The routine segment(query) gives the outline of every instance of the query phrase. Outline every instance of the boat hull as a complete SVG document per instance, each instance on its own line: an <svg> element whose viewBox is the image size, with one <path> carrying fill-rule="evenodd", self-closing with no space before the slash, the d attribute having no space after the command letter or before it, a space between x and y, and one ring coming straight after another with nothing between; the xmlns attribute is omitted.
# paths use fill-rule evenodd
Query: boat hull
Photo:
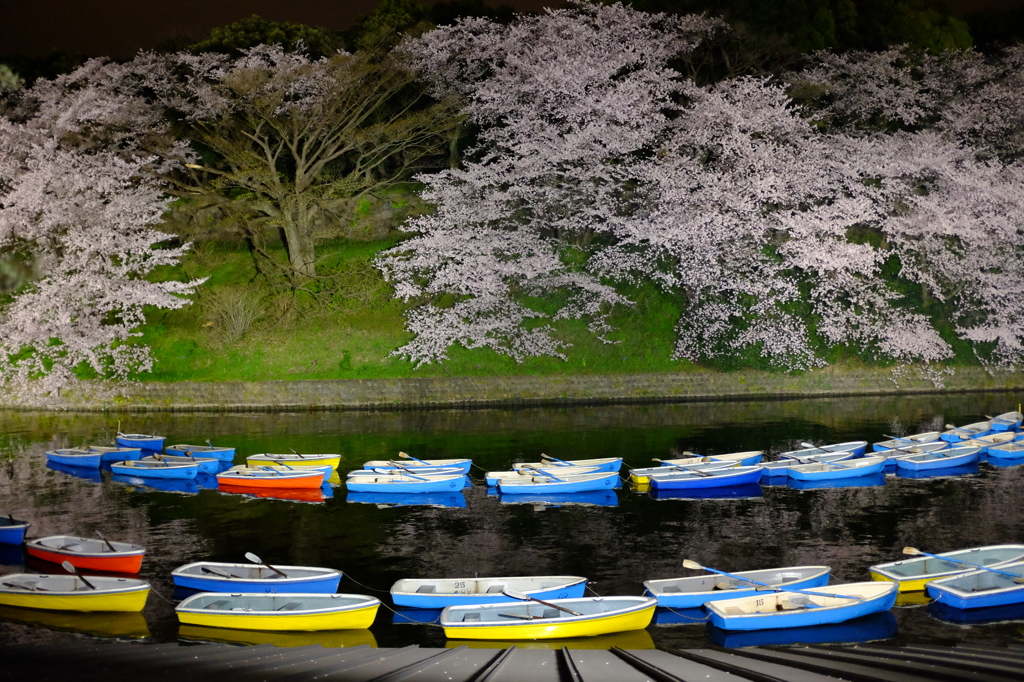
<svg viewBox="0 0 1024 682"><path fill-rule="evenodd" d="M974 567L961 564L962 568L956 567L962 560L998 569L1003 565L1024 560L1024 545L998 545L960 550L939 554L944 560L929 558L917 558L871 566L869 570L874 581L888 581L897 583L901 592L908 592L925 590L928 583L934 580L959 576L974 571Z"/></svg>
<svg viewBox="0 0 1024 682"><path fill-rule="evenodd" d="M926 587L928 595L938 602L957 609L981 609L1019 604L1024 604L1024 584L1015 583L1013 577L995 573L990 571L979 570L968 573L962 576L929 582ZM1015 563L1002 566L998 570L1014 574L1020 578L1024 577L1024 563Z"/></svg>
<svg viewBox="0 0 1024 682"><path fill-rule="evenodd" d="M143 460L122 462L111 464L111 471L117 475L159 479L179 479L190 480L195 478L200 471L199 464L183 465L168 464L164 466L151 466L144 464L139 464Z"/></svg>
<svg viewBox="0 0 1024 682"><path fill-rule="evenodd" d="M214 603L217 596L201 593L183 601L175 608L179 621L183 624L210 627L265 631L311 631L357 629L368 628L373 622L380 604L379 600L358 595L334 594L330 595L314 594L269 595L259 594L232 594L224 600L253 604L252 610L212 610L202 604ZM287 608L290 599L302 597L322 597L315 602L324 606L292 612L279 609ZM266 601L270 603L269 608L261 608ZM338 606L330 606L336 599Z"/></svg>
<svg viewBox="0 0 1024 682"><path fill-rule="evenodd" d="M593 458L595 459L571 460L552 460L548 459L541 462L521 462L513 463L512 468L516 469L545 468L555 470L566 467L575 466L592 466L597 468L593 470L593 473L601 473L618 472L622 464L622 458Z"/></svg>
<svg viewBox="0 0 1024 682"><path fill-rule="evenodd" d="M117 578L92 576L87 579L98 589L88 591L80 580L69 576L53 576L21 574L0 577L0 605L24 608L58 611L99 612L137 612L144 608L150 588L149 584L136 579ZM26 583L36 580L47 583L46 591L37 591L10 587L10 585ZM53 581L70 584L64 587L49 585ZM83 588L77 591L69 586L73 581Z"/></svg>
<svg viewBox="0 0 1024 682"><path fill-rule="evenodd" d="M253 475L257 472L248 473L236 471L223 472L217 475L218 485L239 489L251 489L260 490L264 489L283 490L319 490L324 481L323 473L319 470L313 470L308 473L293 475L288 472L267 472L267 476Z"/></svg>
<svg viewBox="0 0 1024 682"><path fill-rule="evenodd" d="M29 522L14 521L8 517L0 517L0 544L13 545L21 545L24 541L27 530L32 524Z"/></svg>
<svg viewBox="0 0 1024 682"><path fill-rule="evenodd" d="M248 456L245 462L252 467L263 465L276 465L285 464L291 467L316 466L330 465L334 470L339 466L341 458L339 454L313 454L305 455L281 454L272 454L267 453Z"/></svg>
<svg viewBox="0 0 1024 682"><path fill-rule="evenodd" d="M468 474L472 464L472 459L461 458L456 459L424 460L420 462L413 460L371 460L363 463L362 468L367 469L400 470L409 470L411 474L417 472L425 474L430 470L450 468L456 468L461 469L463 473Z"/></svg>
<svg viewBox="0 0 1024 682"><path fill-rule="evenodd" d="M207 562L195 562L180 567L171 573L174 586L207 592L268 593L333 593L337 591L342 575L340 571L325 569L314 574L298 577L290 575L298 570L310 571L304 567L274 565L277 569L289 575L287 578L279 576L271 570L249 564L238 564ZM241 576L237 578L219 576L215 573L201 573L202 567ZM251 577L247 574L254 572L276 577Z"/></svg>
<svg viewBox="0 0 1024 682"><path fill-rule="evenodd" d="M972 447L965 447L931 453L896 458L896 468L911 471L926 471L938 469L945 469L968 465L978 461L981 453L980 448ZM964 451L959 453L954 451Z"/></svg>
<svg viewBox="0 0 1024 682"><path fill-rule="evenodd" d="M587 637L644 629L651 623L656 606L656 599L611 597L607 601L618 600L624 607L611 612L573 616L569 615L540 617L535 620L522 620L514 619L503 621L470 622L453 620L472 609L491 609L489 605L462 607L446 607L439 618L447 638L455 639L492 640L526 640ZM517 611L532 612L560 611L533 603L526 607L522 602L516 606ZM578 600L555 600L550 603L574 609L579 608ZM511 609L514 605L500 605L499 610Z"/></svg>
<svg viewBox="0 0 1024 682"><path fill-rule="evenodd" d="M521 585L523 579L511 578L470 578L458 580L440 580L436 582L445 590L441 592L431 592L408 591L408 587L431 583L430 581L420 580L399 581L391 588L391 597L396 606L424 609L441 609L448 606L457 606L516 602L518 601L499 592L477 591L481 586L505 584L510 589L518 590L532 597L545 600L575 598L583 597L586 586L586 579L581 577L551 587L536 589L529 589Z"/></svg>
<svg viewBox="0 0 1024 682"><path fill-rule="evenodd" d="M191 453L191 456L201 458L212 458L224 462L232 462L236 452L236 448L225 448L217 447L185 445L177 444L164 447L164 452L169 455L178 456L190 456L185 453Z"/></svg>
<svg viewBox="0 0 1024 682"><path fill-rule="evenodd" d="M715 588L723 582L741 584L745 581L737 581L733 578L717 575L706 575L689 578L645 581L645 596L650 596L656 599L659 607L682 609L698 608L709 602L752 596L757 593L756 586L727 589ZM776 586L780 589L805 589L827 585L830 577L830 567L825 566L783 568L738 572L732 575L743 578L748 578ZM671 592L672 587L684 591Z"/></svg>
<svg viewBox="0 0 1024 682"><path fill-rule="evenodd" d="M528 480L503 479L498 482L498 490L503 495L562 493L588 492L616 488L621 482L617 472L598 472L598 473L567 477L563 480L546 479L542 476L530 477L522 477Z"/></svg>
<svg viewBox="0 0 1024 682"><path fill-rule="evenodd" d="M781 592L743 599L712 602L708 605L709 622L717 628L728 631L746 631L813 626L844 622L890 609L894 605L898 592L897 586L893 585L890 589L879 591L877 595L867 596L857 601L847 601L839 605L778 611L775 603L795 597L814 600L814 597L801 592ZM740 614L732 613L735 602L746 602L752 600L760 601L766 611ZM854 591L859 587L872 583L858 583L821 588L816 591L833 593L840 595Z"/></svg>
<svg viewBox="0 0 1024 682"><path fill-rule="evenodd" d="M350 492L377 493L399 493L404 494L448 492L461 491L466 485L466 475L459 474L454 476L433 477L418 477L426 480L410 479L402 480L397 476L360 476L347 479L345 485Z"/></svg>
<svg viewBox="0 0 1024 682"><path fill-rule="evenodd" d="M734 486L755 483L760 479L763 469L762 467L756 466L737 469L729 468L715 471L727 472L729 473L712 473L708 476L676 474L670 474L663 477L655 475L650 476L650 483L653 490L658 491Z"/></svg>
<svg viewBox="0 0 1024 682"><path fill-rule="evenodd" d="M98 452L78 454L66 453L62 453L58 451L47 451L46 456L47 460L60 465L81 468L98 469L102 460L102 454Z"/></svg>
<svg viewBox="0 0 1024 682"><path fill-rule="evenodd" d="M142 448L116 447L89 446L89 450L96 450L101 452L101 461L106 462L116 462L134 460L139 460L142 456Z"/></svg>
<svg viewBox="0 0 1024 682"><path fill-rule="evenodd" d="M818 465L800 465L789 469L789 478L798 481L821 481L851 479L878 474L884 470L886 463L885 458L864 458L850 461L842 464L834 463L825 463Z"/></svg>
<svg viewBox="0 0 1024 682"><path fill-rule="evenodd" d="M124 543L113 543L118 551L84 551L76 550L68 546L83 540L94 545L95 541L67 536L50 536L29 541L25 547L29 555L38 559L58 564L68 560L75 568L130 574L139 573L145 553L144 549Z"/></svg>
<svg viewBox="0 0 1024 682"><path fill-rule="evenodd" d="M119 446L130 448L136 448L149 451L158 452L162 450L166 439L165 437L156 436L145 434L124 434L118 433L116 440Z"/></svg>

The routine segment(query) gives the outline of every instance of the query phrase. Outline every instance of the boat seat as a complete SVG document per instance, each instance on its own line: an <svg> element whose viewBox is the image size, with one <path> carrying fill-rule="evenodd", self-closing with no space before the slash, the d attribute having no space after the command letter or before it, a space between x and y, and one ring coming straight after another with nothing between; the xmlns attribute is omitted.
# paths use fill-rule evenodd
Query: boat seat
<svg viewBox="0 0 1024 682"><path fill-rule="evenodd" d="M727 615L745 615L748 613L740 608L736 606L730 606L722 609L723 612Z"/></svg>
<svg viewBox="0 0 1024 682"><path fill-rule="evenodd" d="M504 585L493 585L488 587L486 591L487 594L493 594L502 593L504 590Z"/></svg>
<svg viewBox="0 0 1024 682"><path fill-rule="evenodd" d="M463 617L462 622L479 622L481 619L481 614L476 612L466 613Z"/></svg>
<svg viewBox="0 0 1024 682"><path fill-rule="evenodd" d="M662 592L665 593L679 593L682 591L679 587L674 585L663 587Z"/></svg>
<svg viewBox="0 0 1024 682"><path fill-rule="evenodd" d="M540 617L545 618L555 618L559 616L559 611L556 609L545 609Z"/></svg>
<svg viewBox="0 0 1024 682"><path fill-rule="evenodd" d="M289 602L274 610L279 611L291 611L299 609L301 607L301 603L297 602Z"/></svg>
<svg viewBox="0 0 1024 682"><path fill-rule="evenodd" d="M220 609L229 604L231 600L218 600L210 603L202 608L206 609Z"/></svg>
<svg viewBox="0 0 1024 682"><path fill-rule="evenodd" d="M430 584L426 585L422 585L417 588L416 592L424 594L432 593L436 593L436 585Z"/></svg>

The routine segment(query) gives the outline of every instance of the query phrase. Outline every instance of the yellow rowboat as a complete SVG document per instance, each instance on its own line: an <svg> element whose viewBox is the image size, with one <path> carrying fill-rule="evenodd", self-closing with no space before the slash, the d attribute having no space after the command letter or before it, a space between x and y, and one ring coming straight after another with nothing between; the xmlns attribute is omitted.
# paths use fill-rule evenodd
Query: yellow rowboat
<svg viewBox="0 0 1024 682"><path fill-rule="evenodd" d="M247 645L260 645L271 644L277 647L287 647L318 646L332 648L343 648L360 646L377 647L376 639L369 629L359 629L313 632L303 632L299 631L283 632L263 631L189 625L181 625L178 630L178 639L186 641L225 643Z"/></svg>
<svg viewBox="0 0 1024 682"><path fill-rule="evenodd" d="M146 639L152 636L142 612L85 612L53 611L42 609L31 609L8 606L0 606L0 621L56 631L75 633L92 637Z"/></svg>
<svg viewBox="0 0 1024 682"><path fill-rule="evenodd" d="M935 555L944 558L921 557L880 564L868 568L874 581L889 581L898 583L900 592L908 592L924 590L928 582L942 578L958 576L978 569L977 565L995 568L1008 563L1024 560L1024 545L995 545L954 551Z"/></svg>
<svg viewBox="0 0 1024 682"><path fill-rule="evenodd" d="M330 465L334 470L339 466L341 459L341 454L301 454L293 453L281 454L265 453L247 456L246 461L249 466L268 465L278 465L285 464L291 467L306 466L317 466Z"/></svg>
<svg viewBox="0 0 1024 682"><path fill-rule="evenodd" d="M624 596L620 597L596 597L569 599L557 599L543 602L531 601L446 607L441 613L439 621L447 638L503 641L587 637L643 629L651 623L657 602L654 598Z"/></svg>
<svg viewBox="0 0 1024 682"><path fill-rule="evenodd" d="M81 611L134 612L141 611L145 605L150 588L148 583L139 579L93 576L84 577L69 575L12 574L0 577L0 605L60 611Z"/></svg>
<svg viewBox="0 0 1024 682"><path fill-rule="evenodd" d="M380 604L380 600L368 596L351 594L291 593L270 594L256 593L229 594L204 592L192 596L179 603L175 609L180 623L192 625L248 630L279 631L310 631L356 629L367 628L372 624Z"/></svg>

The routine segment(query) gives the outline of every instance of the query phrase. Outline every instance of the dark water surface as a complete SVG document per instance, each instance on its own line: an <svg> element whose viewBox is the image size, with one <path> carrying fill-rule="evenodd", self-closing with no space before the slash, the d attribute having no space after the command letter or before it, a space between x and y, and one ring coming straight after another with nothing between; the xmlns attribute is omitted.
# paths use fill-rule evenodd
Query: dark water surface
<svg viewBox="0 0 1024 682"><path fill-rule="evenodd" d="M103 534L108 538L141 544L149 550L140 575L155 587L141 616L68 615L0 608L0 640L8 643L82 640L105 644L216 639L251 642L446 646L443 632L435 626L402 622L384 607L370 631L279 636L179 627L173 609L172 569L196 560L236 562L252 551L269 563L334 567L346 572L338 591L375 595L389 605L386 590L399 578L561 574L587 576L598 595L642 594L642 580L693 574L680 567L685 557L727 571L821 563L832 566L833 582L869 580L868 565L900 558L904 545L937 552L978 545L1024 542L1024 467L997 468L985 463L957 478L910 479L887 476L884 485L807 490L753 486L728 499L659 499L624 487L589 504L543 507L490 496L480 480L450 507L391 506L354 502L340 486L322 503L261 499L204 489L183 492L163 491L113 479L108 470L86 479L47 467L44 452L56 446L112 443L120 421L121 431L167 435L169 444L213 442L238 448L237 463L258 452L340 452L344 457L341 474L367 460L392 458L400 449L420 458L470 457L480 466L471 473L507 469L513 461L536 461L542 452L563 459L620 456L634 468L690 450L703 454L760 449L774 453L799 447L799 442L869 441L972 422L1017 408L1022 395L996 393L661 405L431 411L124 415L0 412L0 512L31 520L30 536ZM991 614L993 623L963 623L919 599L863 624L787 634L794 642L889 638L894 644L976 642L994 645L1024 641L1024 610ZM682 614L662 613L647 630L592 642L629 648L751 644L741 638L728 641ZM20 548L0 550L0 574L26 570Z"/></svg>

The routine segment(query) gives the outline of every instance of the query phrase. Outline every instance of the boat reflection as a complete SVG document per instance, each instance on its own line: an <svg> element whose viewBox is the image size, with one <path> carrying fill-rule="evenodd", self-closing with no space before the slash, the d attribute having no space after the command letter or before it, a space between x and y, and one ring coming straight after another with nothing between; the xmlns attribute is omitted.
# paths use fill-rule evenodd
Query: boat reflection
<svg viewBox="0 0 1024 682"><path fill-rule="evenodd" d="M1024 458L1003 458L995 457L990 453L985 461L995 467L1000 468L1009 468L1024 465Z"/></svg>
<svg viewBox="0 0 1024 682"><path fill-rule="evenodd" d="M99 468L87 467L75 467L56 463L48 460L45 467L54 471L97 483L102 482L102 476Z"/></svg>
<svg viewBox="0 0 1024 682"><path fill-rule="evenodd" d="M667 627L681 625L704 625L708 619L708 614L703 608L682 608L678 609L668 608L657 608L651 624L662 627Z"/></svg>
<svg viewBox="0 0 1024 682"><path fill-rule="evenodd" d="M218 482L215 474L200 472L196 477L195 482L200 490L216 490L218 487Z"/></svg>
<svg viewBox="0 0 1024 682"><path fill-rule="evenodd" d="M21 608L5 605L0 607L0 621L25 625L30 627L74 633L93 637L142 639L152 637L147 623L141 612L76 612Z"/></svg>
<svg viewBox="0 0 1024 682"><path fill-rule="evenodd" d="M976 461L970 464L962 466L918 471L914 471L900 468L896 470L896 475L901 478L916 479L942 478L978 474L979 472L979 463Z"/></svg>
<svg viewBox="0 0 1024 682"><path fill-rule="evenodd" d="M0 565L11 570L7 571L13 573L24 572L26 555L23 551L22 545L16 545L0 544Z"/></svg>
<svg viewBox="0 0 1024 682"><path fill-rule="evenodd" d="M727 648L741 648L759 646L776 646L804 644L845 643L849 644L888 639L896 636L898 629L897 620L889 610L841 623L802 627L753 631L726 631L708 624L706 634L712 644Z"/></svg>
<svg viewBox="0 0 1024 682"><path fill-rule="evenodd" d="M434 623L438 623L442 609L424 609L404 608L398 607L393 610L394 614L392 620L392 624L398 625L409 624L420 625Z"/></svg>
<svg viewBox="0 0 1024 682"><path fill-rule="evenodd" d="M927 591L919 590L920 591L898 592L894 606L901 607L925 606L933 601L928 595Z"/></svg>
<svg viewBox="0 0 1024 682"><path fill-rule="evenodd" d="M687 490L651 490L650 495L653 499L660 500L672 499L677 500L724 499L754 499L763 497L763 491L759 483L749 483L744 485L730 486L718 488L707 488Z"/></svg>
<svg viewBox="0 0 1024 682"><path fill-rule="evenodd" d="M978 609L960 609L938 602L931 602L927 608L929 615L939 620L956 625L978 625L1017 622L1024 622L1024 603L1012 604L1002 606Z"/></svg>
<svg viewBox="0 0 1024 682"><path fill-rule="evenodd" d="M328 648L344 648L362 646L377 647L377 643L372 631L365 629L300 632L296 631L282 632L245 630L230 628L220 628L181 624L178 630L178 639L182 641L197 642L226 643L246 645L256 645L271 644L278 647L297 647L318 645Z"/></svg>
<svg viewBox="0 0 1024 682"><path fill-rule="evenodd" d="M527 494L499 494L500 504L519 504L528 505L538 508L570 506L585 506L618 507L619 501L613 488L602 490L571 493Z"/></svg>
<svg viewBox="0 0 1024 682"><path fill-rule="evenodd" d="M546 640L447 640L444 648L457 648L463 646L480 649L506 649L514 646L518 649L560 650L564 647L571 650L606 650L616 647L627 650L644 649L648 650L657 648L648 630L633 630L631 631L586 637Z"/></svg>
<svg viewBox="0 0 1024 682"><path fill-rule="evenodd" d="M227 494L279 500L313 503L324 503L325 497L322 488L309 489L265 488L255 488L222 484L216 489L220 492Z"/></svg>
<svg viewBox="0 0 1024 682"><path fill-rule="evenodd" d="M380 507L419 506L463 508L467 506L466 499L461 491L453 492L427 493L386 493L364 492L347 492L346 502L365 504L373 504Z"/></svg>
<svg viewBox="0 0 1024 682"><path fill-rule="evenodd" d="M789 478L788 483L789 487L800 490L835 488L868 487L884 486L886 481L884 473L880 472L876 474L846 479L815 481L805 481Z"/></svg>
<svg viewBox="0 0 1024 682"><path fill-rule="evenodd" d="M116 474L112 474L111 480L119 483L128 485L137 490L142 491L160 490L164 492L175 492L185 494L195 494L199 492L199 487L195 479L172 479L146 478Z"/></svg>

